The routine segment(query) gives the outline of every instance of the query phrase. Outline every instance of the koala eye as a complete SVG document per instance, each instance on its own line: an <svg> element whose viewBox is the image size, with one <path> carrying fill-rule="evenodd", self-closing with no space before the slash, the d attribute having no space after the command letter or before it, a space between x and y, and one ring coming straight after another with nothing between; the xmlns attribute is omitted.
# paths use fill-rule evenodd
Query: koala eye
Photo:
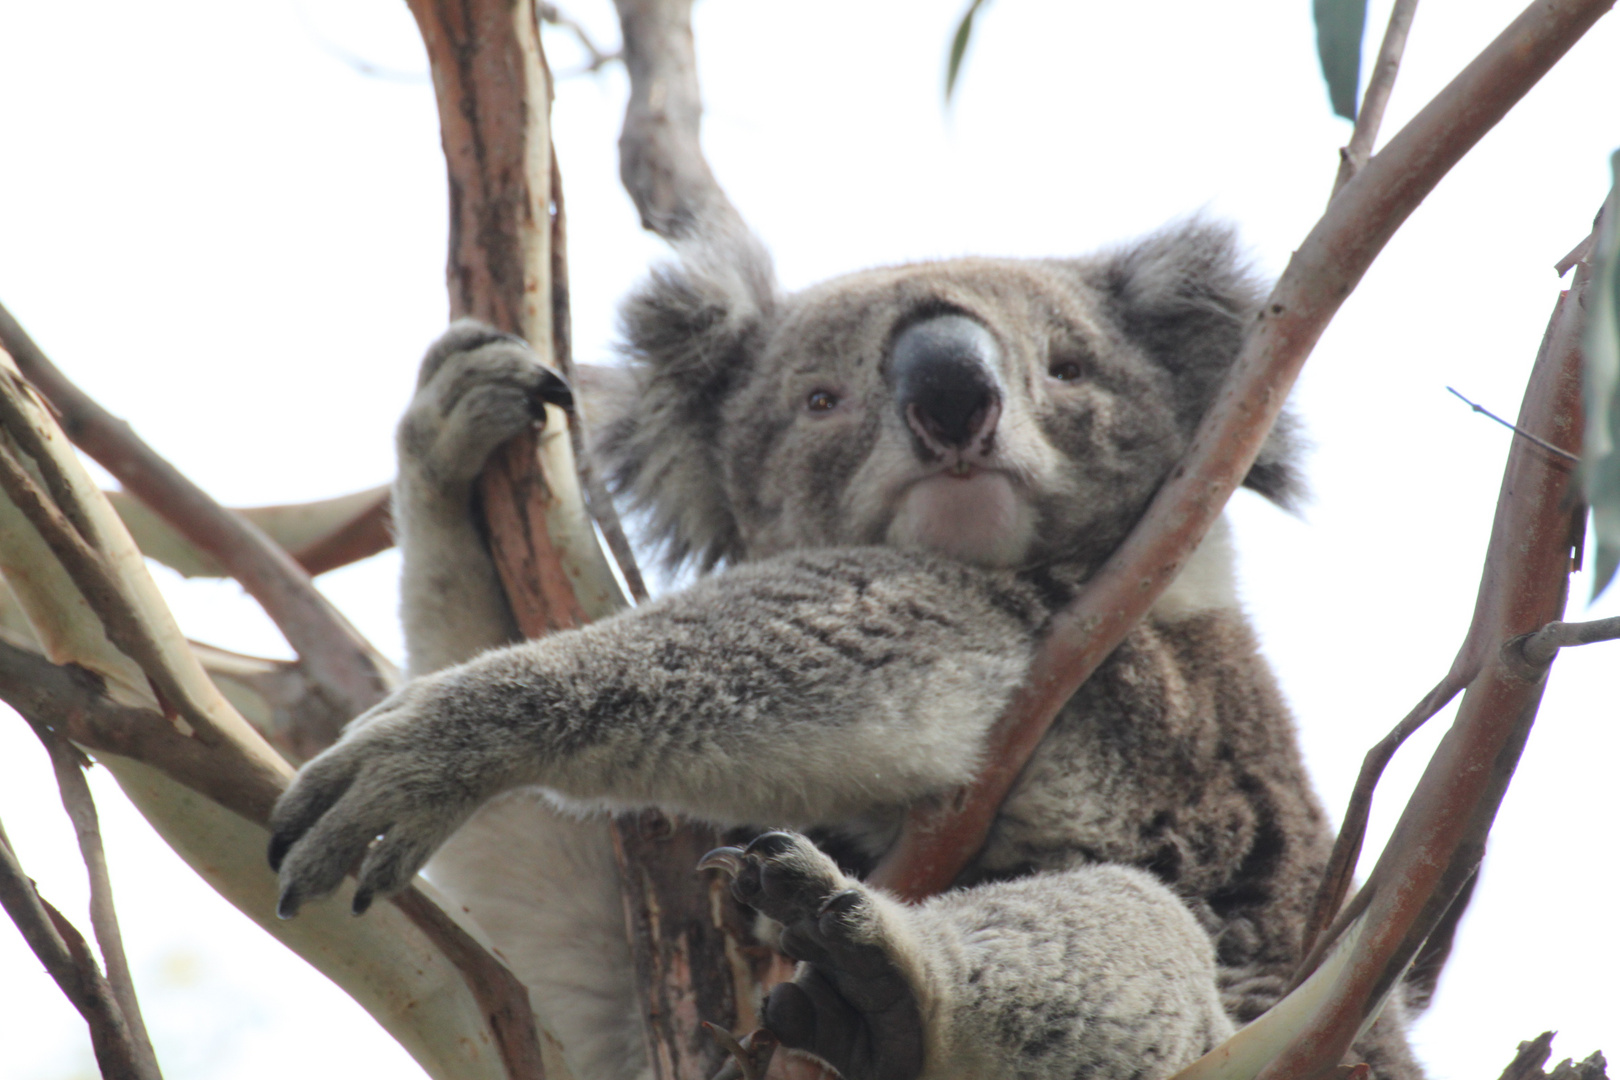
<svg viewBox="0 0 1620 1080"><path fill-rule="evenodd" d="M822 390L816 390L809 394L805 404L810 412L828 412L835 408L839 402L838 396L830 391Z"/></svg>
<svg viewBox="0 0 1620 1080"><path fill-rule="evenodd" d="M1079 380L1083 374L1083 367L1079 361L1071 359L1059 359L1052 362L1049 367L1049 376L1063 382L1071 382Z"/></svg>

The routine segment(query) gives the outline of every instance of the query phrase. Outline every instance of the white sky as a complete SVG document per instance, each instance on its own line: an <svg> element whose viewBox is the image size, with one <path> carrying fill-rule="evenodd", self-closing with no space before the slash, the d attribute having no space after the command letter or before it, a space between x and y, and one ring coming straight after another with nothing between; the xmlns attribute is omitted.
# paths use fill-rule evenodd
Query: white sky
<svg viewBox="0 0 1620 1080"><path fill-rule="evenodd" d="M445 321L443 164L422 53L404 5L376 0L90 3L0 5L0 297L70 375L220 499L239 505L315 499L384 482L390 475L391 433L421 352ZM1276 274L1322 209L1348 124L1332 117L1316 70L1308 2L1068 4L999 0L982 17L952 116L940 108L943 57L961 2L825 0L815 5L703 0L696 19L711 165L794 287L869 264L964 253L1048 255L1084 252L1201 208L1237 222L1258 266ZM1444 672L1467 624L1509 435L1448 397L1445 384L1512 415L1558 287L1551 264L1585 234L1608 185L1607 155L1620 141L1620 23L1611 15L1453 172L1390 245L1318 346L1296 397L1316 446L1309 468L1317 499L1300 522L1241 495L1234 505L1248 602L1294 707L1323 799L1337 817L1363 752ZM1589 646L1559 660L1438 1001L1415 1034L1435 1078L1495 1077L1521 1039L1558 1028L1555 1057L1620 1050L1614 773L1620 646ZM96 780L126 939L160 1057L170 1079L421 1075L355 1005L199 884L100 775ZM607 357L613 301L663 249L640 231L617 182L614 148L625 83L617 69L559 86L555 126L569 207L577 356ZM84 1027L7 923L0 926L0 1074L34 1080L94 1075ZM83 913L83 873L42 752L20 721L0 719L0 818L47 897L75 917ZM1434 0L1420 8L1385 130L1392 132L1518 12L1513 2ZM194 637L246 651L286 655L281 639L233 584L181 584L160 572L184 628ZM321 579L326 592L384 649L398 656L390 555ZM1449 713L1396 760L1374 817L1374 852ZM573 0L568 9L614 40L607 0ZM340 58L345 52L410 78L368 78ZM556 69L577 60L566 36L548 36ZM1572 602L1572 619L1620 612L1612 596L1589 612ZM1374 2L1371 50L1388 8Z"/></svg>

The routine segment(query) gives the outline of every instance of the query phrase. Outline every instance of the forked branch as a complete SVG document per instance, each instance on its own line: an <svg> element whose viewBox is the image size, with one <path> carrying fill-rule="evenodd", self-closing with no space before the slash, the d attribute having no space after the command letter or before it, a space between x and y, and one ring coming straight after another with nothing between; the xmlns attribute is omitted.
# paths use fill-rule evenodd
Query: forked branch
<svg viewBox="0 0 1620 1080"><path fill-rule="evenodd" d="M4 308L0 306L0 340L30 384L50 401L69 437L147 505L242 584L281 630L316 686L332 704L331 714L351 718L377 702L398 678L392 667L315 588L308 573L271 539L246 519L219 504L143 441L127 423L110 414L63 375ZM339 733L334 729L315 734L311 741L326 745Z"/></svg>

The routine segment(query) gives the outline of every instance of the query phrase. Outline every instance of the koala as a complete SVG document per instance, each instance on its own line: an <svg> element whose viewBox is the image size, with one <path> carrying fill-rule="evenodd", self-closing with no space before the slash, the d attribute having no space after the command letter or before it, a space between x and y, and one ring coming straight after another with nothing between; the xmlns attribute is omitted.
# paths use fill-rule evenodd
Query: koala
<svg viewBox="0 0 1620 1080"><path fill-rule="evenodd" d="M328 895L358 863L357 913L422 870L466 910L530 990L537 1017L561 1042L579 1080L650 1077L606 824L609 812L654 807L758 834L704 860L731 877L734 895L774 922L799 972L763 1002L765 1020L790 1049L822 1059L849 1080L1005 1077L1157 1080L1190 1063L1279 999L1301 954L1303 922L1332 840L1299 758L1290 717L1236 597L1229 531L1218 524L1148 615L1063 708L953 891L911 907L861 881L898 838L908 807L971 781L983 763L986 735L1024 678L1046 625L1123 540L1188 444L1263 297L1226 228L1197 219L1091 258L1028 260L965 259L864 271L785 296L758 241L737 231L688 242L623 303L624 368L599 370L579 386L596 459L670 564L704 571L691 586L591 626L520 644L472 512L474 480L491 449L531 421L533 400L557 388L520 340L460 322L430 349L400 435L396 499L411 680L303 769L272 815L271 863L281 874L281 915ZM1397 997L1354 1051L1384 1080L1417 1080ZM1245 484L1287 508L1301 496L1294 440L1286 422L1272 434Z"/></svg>

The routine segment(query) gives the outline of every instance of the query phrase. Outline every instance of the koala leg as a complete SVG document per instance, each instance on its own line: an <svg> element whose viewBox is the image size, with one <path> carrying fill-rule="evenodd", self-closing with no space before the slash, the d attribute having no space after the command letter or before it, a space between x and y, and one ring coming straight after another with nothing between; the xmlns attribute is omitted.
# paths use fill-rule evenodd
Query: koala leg
<svg viewBox="0 0 1620 1080"><path fill-rule="evenodd" d="M394 518L403 559L401 606L411 675L438 670L520 638L473 512L475 481L493 450L544 416L544 404L568 393L559 376L542 366L524 341L469 320L455 322L425 355L420 368L417 390L397 430L398 471L394 492Z"/></svg>
<svg viewBox="0 0 1620 1080"><path fill-rule="evenodd" d="M823 1058L849 1080L966 1080L980 1077L1063 1078L1082 1075L1104 1080L1149 1080L1171 1074L1229 1035L1232 1029L1218 1001L1212 945L1189 913L1167 889L1143 873L1118 866L1096 866L954 892L911 908L846 877L805 838L789 833L767 833L744 849L721 849L704 862L733 872L738 899L783 924L781 947L802 964L793 981L773 988L765 1007L766 1024L790 1047Z"/></svg>

